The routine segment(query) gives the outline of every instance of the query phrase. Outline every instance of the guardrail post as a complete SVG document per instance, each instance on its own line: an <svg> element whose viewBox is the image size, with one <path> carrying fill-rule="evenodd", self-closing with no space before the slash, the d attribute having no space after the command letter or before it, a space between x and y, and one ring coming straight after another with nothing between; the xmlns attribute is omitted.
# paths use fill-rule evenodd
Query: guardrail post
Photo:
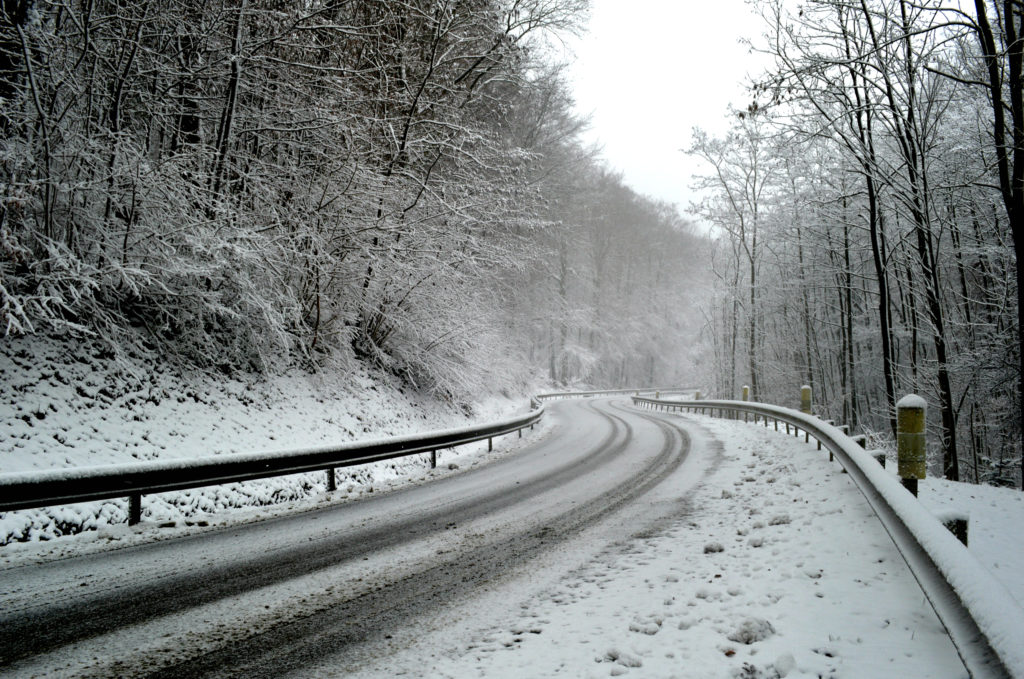
<svg viewBox="0 0 1024 679"><path fill-rule="evenodd" d="M129 494L128 515L128 525L137 525L141 520L141 493L135 493L130 495Z"/></svg>
<svg viewBox="0 0 1024 679"><path fill-rule="evenodd" d="M493 438L489 436L488 441L488 452L492 452L493 450Z"/></svg>
<svg viewBox="0 0 1024 679"><path fill-rule="evenodd" d="M327 478L327 492L331 492L335 491L337 487L336 484L335 468L330 468L326 470Z"/></svg>
<svg viewBox="0 0 1024 679"><path fill-rule="evenodd" d="M910 394L897 401L897 435L898 473L904 486L916 497L918 493L918 480L926 477L926 439L925 435L926 413L926 401L915 394Z"/></svg>
<svg viewBox="0 0 1024 679"><path fill-rule="evenodd" d="M430 466L433 470L437 465L437 451L432 449L431 454Z"/></svg>
<svg viewBox="0 0 1024 679"><path fill-rule="evenodd" d="M968 546L968 527L969 523L967 517L956 517L943 521L944 526L966 547Z"/></svg>
<svg viewBox="0 0 1024 679"><path fill-rule="evenodd" d="M812 414L812 388L808 385L804 385L800 388L801 398L801 404L800 408L801 412L808 415Z"/></svg>

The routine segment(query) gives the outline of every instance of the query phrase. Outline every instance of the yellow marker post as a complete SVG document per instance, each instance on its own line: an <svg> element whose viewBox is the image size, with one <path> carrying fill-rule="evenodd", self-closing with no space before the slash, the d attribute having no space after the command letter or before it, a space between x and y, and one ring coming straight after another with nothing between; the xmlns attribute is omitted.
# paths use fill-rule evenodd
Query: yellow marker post
<svg viewBox="0 0 1024 679"><path fill-rule="evenodd" d="M897 404L897 435L898 473L904 486L914 495L918 495L918 480L926 478L926 401L915 393L903 397Z"/></svg>
<svg viewBox="0 0 1024 679"><path fill-rule="evenodd" d="M812 388L808 385L803 385L800 390L801 396L801 404L800 408L801 412L808 415L812 414Z"/></svg>
<svg viewBox="0 0 1024 679"><path fill-rule="evenodd" d="M750 387L746 385L742 385L742 401L749 401ZM748 418L748 414L744 411L744 421L747 422Z"/></svg>

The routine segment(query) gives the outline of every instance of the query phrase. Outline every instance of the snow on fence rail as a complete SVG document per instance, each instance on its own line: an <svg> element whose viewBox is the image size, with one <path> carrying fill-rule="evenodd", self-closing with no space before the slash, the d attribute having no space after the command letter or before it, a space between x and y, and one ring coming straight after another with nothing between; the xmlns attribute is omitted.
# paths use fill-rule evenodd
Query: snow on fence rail
<svg viewBox="0 0 1024 679"><path fill-rule="evenodd" d="M129 523L138 523L141 517L141 495L307 472L327 470L328 490L335 489L334 468L351 466L450 448L487 439L490 448L495 437L533 427L544 415L544 407L538 407L527 414L482 425L392 438L275 452L247 453L173 460L0 474L0 512L128 496L129 500Z"/></svg>
<svg viewBox="0 0 1024 679"><path fill-rule="evenodd" d="M1024 612L1003 585L997 582L966 548L866 451L840 428L811 415L787 408L753 402L722 400L671 401L633 396L633 404L668 412L696 411L706 414L734 417L753 415L755 425L762 418L766 427L771 420L793 426L797 435L803 430L806 440L812 436L834 455L856 484L893 540L949 634L970 675L975 679L994 677L1012 677L1024 679Z"/></svg>

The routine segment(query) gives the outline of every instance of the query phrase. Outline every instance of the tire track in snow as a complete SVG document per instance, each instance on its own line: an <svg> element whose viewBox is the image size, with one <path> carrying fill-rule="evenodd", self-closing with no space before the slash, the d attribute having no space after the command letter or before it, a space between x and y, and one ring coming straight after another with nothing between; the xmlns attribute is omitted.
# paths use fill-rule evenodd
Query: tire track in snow
<svg viewBox="0 0 1024 679"><path fill-rule="evenodd" d="M114 630L194 608L207 603L263 587L347 561L360 560L365 554L389 548L435 530L455 517L498 510L542 492L580 473L589 465L602 465L613 442L630 434L613 425L593 451L556 470L549 478L490 497L469 496L453 502L439 502L422 512L377 526L339 532L321 540L301 542L288 540L279 549L252 549L241 558L223 564L177 559L173 556L179 545L195 545L212 538L241 536L241 542L260 543L268 530L308 520L309 516L290 516L238 528L231 528L117 551L64 560L55 566L72 569L63 588L78 586L83 590L55 605L26 598L20 606L5 600L0 615L0 668L16 660ZM95 574L107 568L111 558L154 552L162 556L143 582L126 584L114 577L106 588L87 584ZM22 568L40 568L31 566L4 571L4 581L17 582ZM345 514L347 506L322 510L328 514ZM484 473L479 468L466 474ZM443 489L435 494L443 498Z"/></svg>
<svg viewBox="0 0 1024 679"><path fill-rule="evenodd" d="M102 635L111 629L124 629L167 615L181 614L209 602L237 595L347 561L358 562L363 555L437 532L453 517L460 522L527 503L583 474L613 462L628 446L634 430L627 420L597 408L593 401L581 405L598 414L610 428L593 448L537 478L483 497L472 495L457 500L437 502L435 507L382 525L333 534L324 539L270 552L224 564L183 563L163 576L151 577L140 585L115 586L116 597L104 592L60 603L6 608L0 616L0 667L49 650ZM600 518L657 481L658 476L647 469L619 487L619 499L601 511L595 511L596 500L557 519L557 527L545 526L518 534L435 564L417 575L411 575L345 602L327 602L333 611L345 605L350 617L376 601L380 609L376 631L382 631L397 618L404 619L414 606L406 604L397 608L382 603L387 592L398 593L399 601L409 598L421 603L444 599L463 590L463 580L476 586L488 583L495 572L524 563L538 550ZM278 524L288 525L317 518L322 512L311 512L302 516L272 520L256 526L214 531L224 537L259 535ZM209 534L121 551L128 553L159 551L170 553L177 546L210 538ZM463 473L460 477L472 477L500 464L522 464L531 457L524 452L515 458ZM105 554L73 559L85 572L101 566ZM364 625L340 636L353 642L373 635ZM682 435L678 434L673 447L671 436L666 438L665 449L678 448L673 469L683 458ZM301 618L289 625L321 625L322 610ZM443 582L442 587L427 591L416 583ZM256 646L264 647L269 637L257 637ZM10 569L2 575L17 577L17 569ZM337 507L322 510L328 514L345 510ZM120 667L118 673L132 674L132 668ZM663 466L667 450L663 449L658 462ZM450 479L436 483L441 492Z"/></svg>
<svg viewBox="0 0 1024 679"><path fill-rule="evenodd" d="M685 459L688 451L688 439L683 431L657 418L639 415L644 419L655 423L664 436L663 445L651 463L638 469L611 492L595 497L567 512L551 517L539 527L506 536L496 541L456 555L443 561L313 615L280 626L268 632L228 646L190 661L169 667L150 676L183 678L243 675L249 677L278 677L330 656L337 657L339 666L358 664L364 652L376 653L365 647L369 642L384 640L395 627L414 625L437 608L471 596L474 590L487 586L525 567L537 553L573 536L638 498L674 472ZM634 427L625 419L609 412L599 411L627 435L606 450L606 454L621 455L629 446Z"/></svg>

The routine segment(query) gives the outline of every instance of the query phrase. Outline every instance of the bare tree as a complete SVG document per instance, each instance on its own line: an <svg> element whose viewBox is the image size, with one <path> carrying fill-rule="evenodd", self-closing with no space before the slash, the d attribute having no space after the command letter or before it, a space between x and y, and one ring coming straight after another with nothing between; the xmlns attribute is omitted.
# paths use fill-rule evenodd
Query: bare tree
<svg viewBox="0 0 1024 679"><path fill-rule="evenodd" d="M723 139L712 139L699 130L695 131L692 145L687 152L700 158L710 167L709 173L698 180L697 188L709 192L710 196L696 211L727 234L733 247L737 272L742 264L745 283L746 344L750 385L753 399L760 393L759 346L760 342L758 297L759 287L758 275L762 257L764 208L776 179L777 164L767 135L764 114L752 110L736 114L733 130ZM733 314L737 316L740 301L736 299Z"/></svg>

